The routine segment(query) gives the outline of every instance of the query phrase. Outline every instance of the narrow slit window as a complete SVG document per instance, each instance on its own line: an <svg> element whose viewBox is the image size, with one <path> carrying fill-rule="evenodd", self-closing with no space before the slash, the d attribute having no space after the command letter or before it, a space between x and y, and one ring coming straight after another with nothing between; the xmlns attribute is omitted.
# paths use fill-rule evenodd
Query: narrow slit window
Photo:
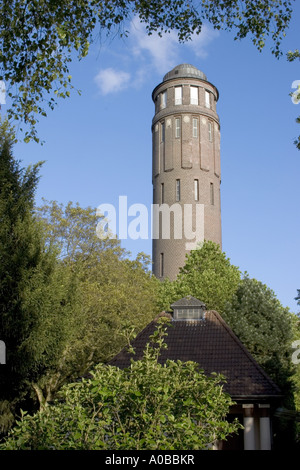
<svg viewBox="0 0 300 470"><path fill-rule="evenodd" d="M210 183L210 201L211 205L214 205L214 187L213 183Z"/></svg>
<svg viewBox="0 0 300 470"><path fill-rule="evenodd" d="M164 202L164 183L161 183L161 204L165 203Z"/></svg>
<svg viewBox="0 0 300 470"><path fill-rule="evenodd" d="M198 105L198 88L193 86L191 86L190 89L190 103L194 105Z"/></svg>
<svg viewBox="0 0 300 470"><path fill-rule="evenodd" d="M175 105L181 105L182 103L182 88L181 86L179 87L175 87Z"/></svg>
<svg viewBox="0 0 300 470"><path fill-rule="evenodd" d="M208 125L208 138L211 143L213 141L212 134L213 130L212 132L212 124L209 120Z"/></svg>
<svg viewBox="0 0 300 470"><path fill-rule="evenodd" d="M198 120L197 118L193 118L193 137L196 138L198 137Z"/></svg>
<svg viewBox="0 0 300 470"><path fill-rule="evenodd" d="M164 273L164 254L162 253L160 253L160 277L163 277Z"/></svg>
<svg viewBox="0 0 300 470"><path fill-rule="evenodd" d="M175 121L175 138L180 138L181 136L181 122L180 118L176 118Z"/></svg>
<svg viewBox="0 0 300 470"><path fill-rule="evenodd" d="M199 200L199 181L200 180L196 179L194 181L194 200L197 201Z"/></svg>
<svg viewBox="0 0 300 470"><path fill-rule="evenodd" d="M179 202L180 200L180 179L177 179L176 182L176 202Z"/></svg>
<svg viewBox="0 0 300 470"><path fill-rule="evenodd" d="M162 143L165 142L165 124L163 121L161 124L161 141Z"/></svg>

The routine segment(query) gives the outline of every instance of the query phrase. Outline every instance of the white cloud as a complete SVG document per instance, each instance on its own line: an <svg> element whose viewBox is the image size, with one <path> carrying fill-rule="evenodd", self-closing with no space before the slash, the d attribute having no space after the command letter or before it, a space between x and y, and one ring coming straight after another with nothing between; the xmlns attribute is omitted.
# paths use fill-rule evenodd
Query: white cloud
<svg viewBox="0 0 300 470"><path fill-rule="evenodd" d="M95 81L100 90L101 93L105 95L110 93L114 93L122 90L128 87L130 82L131 77L129 73L111 68L107 68L99 71L99 72L95 78Z"/></svg>
<svg viewBox="0 0 300 470"><path fill-rule="evenodd" d="M182 61L182 57L188 55L192 52L196 57L205 58L208 54L208 45L219 36L219 32L207 25L203 25L201 33L198 35L194 34L191 40L181 45L178 41L177 33L173 31L165 34L160 38L156 32L149 37L144 26L136 17L131 24L129 37L134 44L132 48L135 57L143 61L143 67L147 59L148 68L154 69L162 75Z"/></svg>
<svg viewBox="0 0 300 470"><path fill-rule="evenodd" d="M185 57L206 58L208 54L208 46L214 39L218 37L219 32L214 30L209 26L203 24L202 31L199 35L194 34L191 40L182 45L178 41L177 33L173 31L162 35L162 38L156 33L148 35L144 24L140 22L138 16L132 21L129 29L130 33L127 39L127 45L119 56L119 60L126 64L126 68L130 67L131 73L111 68L102 69L94 79L103 95L111 93L115 93L131 87L137 88L142 85L149 76L149 74L158 73L161 77L179 63L188 61Z"/></svg>
<svg viewBox="0 0 300 470"><path fill-rule="evenodd" d="M207 57L208 55L208 50L207 46L215 39L219 36L219 31L215 30L210 27L206 25L204 25L203 24L201 33L198 35L194 34L191 41L188 43L188 47L192 49L196 56L203 58Z"/></svg>
<svg viewBox="0 0 300 470"><path fill-rule="evenodd" d="M178 42L176 33L172 32L159 37L158 34L154 33L150 36L147 34L145 26L140 22L138 18L136 18L131 22L130 35L131 40L134 44L132 48L133 52L136 57L144 58L145 52L149 54L150 58L150 64L153 69L154 66L157 71L162 72L170 67L172 67L175 62L178 55Z"/></svg>

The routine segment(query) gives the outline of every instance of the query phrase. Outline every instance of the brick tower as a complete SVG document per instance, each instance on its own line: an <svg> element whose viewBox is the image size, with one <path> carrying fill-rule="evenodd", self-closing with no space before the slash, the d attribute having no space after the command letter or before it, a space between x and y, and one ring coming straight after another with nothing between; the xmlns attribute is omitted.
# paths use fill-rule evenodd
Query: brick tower
<svg viewBox="0 0 300 470"><path fill-rule="evenodd" d="M203 72L188 64L180 64L165 75L162 82L153 91L152 96L155 106L155 113L152 123L153 149L152 179L153 185L153 272L157 278L174 280L179 272L179 268L184 265L186 254L204 240L211 240L221 245L220 166L220 129L219 120L216 110L216 103L218 99L218 91L214 85L208 82Z"/></svg>

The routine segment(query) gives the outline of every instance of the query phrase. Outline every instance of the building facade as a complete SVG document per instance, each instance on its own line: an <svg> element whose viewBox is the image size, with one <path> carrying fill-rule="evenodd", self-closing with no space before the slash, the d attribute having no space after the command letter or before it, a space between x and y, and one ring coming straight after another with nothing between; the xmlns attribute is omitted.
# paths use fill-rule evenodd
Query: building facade
<svg viewBox="0 0 300 470"><path fill-rule="evenodd" d="M220 165L220 125L216 107L219 95L217 88L209 82L203 72L188 64L180 64L165 75L162 82L153 91L152 96L155 106L155 113L152 123L153 149L152 179L153 185L153 272L157 278L174 280L179 272L179 268L184 265L186 254L204 240L211 240L221 245L221 214L220 191L221 176Z"/></svg>

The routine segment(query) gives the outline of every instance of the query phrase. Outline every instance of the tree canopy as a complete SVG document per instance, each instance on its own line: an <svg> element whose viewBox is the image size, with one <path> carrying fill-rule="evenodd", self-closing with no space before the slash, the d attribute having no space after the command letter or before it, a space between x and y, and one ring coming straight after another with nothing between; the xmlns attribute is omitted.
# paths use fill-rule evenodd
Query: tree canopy
<svg viewBox="0 0 300 470"><path fill-rule="evenodd" d="M261 282L251 278L246 274L239 285L231 300L226 305L223 314L225 320L257 361L269 374L281 388L285 388L288 380L291 374L291 359L290 349L293 338L293 317L288 308L284 308L279 301L273 291Z"/></svg>
<svg viewBox="0 0 300 470"><path fill-rule="evenodd" d="M191 295L204 302L208 310L217 310L220 314L224 310L226 303L230 301L238 286L240 281L241 275L238 267L232 265L226 255L220 248L220 246L211 241L205 241L202 246L192 251L187 255L185 264L180 270L180 272L175 281L164 280L159 287L159 305L161 310L169 310L171 303L187 295Z"/></svg>
<svg viewBox="0 0 300 470"><path fill-rule="evenodd" d="M12 150L14 139L14 134L5 121L0 128L0 278L0 335L6 346L7 361L0 377L0 407L2 412L0 418L0 432L12 415L10 408L6 403L10 403L12 407L25 398L28 388L28 383L37 372L37 358L44 346L39 342L32 348L28 347L28 341L31 334L43 320L42 310L47 302L47 294L48 280L52 275L54 269L56 257L52 251L45 248L39 225L33 214L34 196L38 180L38 175L40 163L26 169L21 168L19 162L14 159Z"/></svg>
<svg viewBox="0 0 300 470"><path fill-rule="evenodd" d="M179 41L187 41L195 34L200 34L204 22L208 22L216 29L222 29L233 31L237 40L249 36L257 49L262 50L269 36L272 43L272 51L277 57L281 54L280 45L291 20L293 0L267 0L263 1L245 0L197 0L156 0L149 2L142 0L125 1L81 0L2 0L0 8L0 80L5 80L8 97L11 103L8 112L9 119L15 119L25 124L25 141L39 140L36 129L37 116L46 116L46 109L53 109L57 102L57 98L65 98L69 96L73 84L68 65L76 55L80 60L88 54L90 44L100 35L113 33L126 36L129 22L136 16L145 24L148 34L177 31Z"/></svg>

